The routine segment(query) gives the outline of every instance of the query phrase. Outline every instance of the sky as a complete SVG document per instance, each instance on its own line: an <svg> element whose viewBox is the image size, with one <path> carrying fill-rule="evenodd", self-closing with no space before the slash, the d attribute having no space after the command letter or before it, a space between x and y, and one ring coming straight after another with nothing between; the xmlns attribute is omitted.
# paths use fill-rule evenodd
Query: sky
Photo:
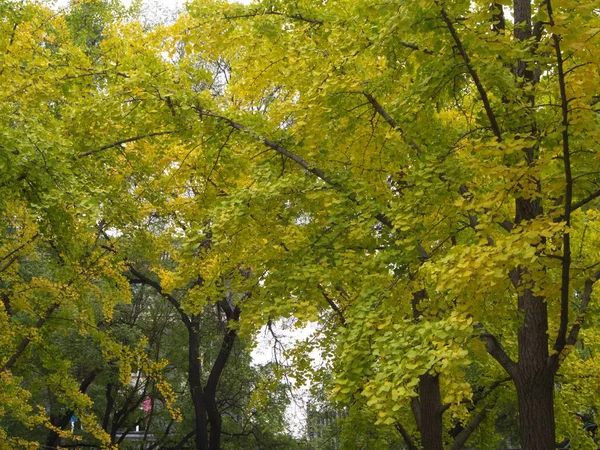
<svg viewBox="0 0 600 450"><path fill-rule="evenodd" d="M154 10L158 14L176 11L183 8L184 3L188 0L142 0L145 6L144 10L150 11ZM70 0L55 0L55 3L58 8L62 8L68 5ZM232 3L237 3L248 4L252 2L252 0L227 0ZM125 6L129 6L133 0L121 0ZM152 8L155 4L158 8Z"/></svg>

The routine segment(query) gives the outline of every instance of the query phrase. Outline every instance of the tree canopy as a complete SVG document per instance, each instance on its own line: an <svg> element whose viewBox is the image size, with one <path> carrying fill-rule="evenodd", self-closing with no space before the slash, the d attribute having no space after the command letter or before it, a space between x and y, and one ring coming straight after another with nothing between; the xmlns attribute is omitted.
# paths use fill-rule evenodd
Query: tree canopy
<svg viewBox="0 0 600 450"><path fill-rule="evenodd" d="M10 448L58 448L79 443L105 448L126 444L125 435L138 426L159 448L299 448L300 440L281 431L287 396L282 373L318 383L325 410L337 410L341 435L332 442L345 448L402 448L431 450L509 446L548 450L567 438L572 448L596 448L579 417L594 420L600 371L596 361L598 304L594 287L598 279L599 199L600 11L594 0L436 1L260 1L247 5L208 0L192 0L171 24L143 20L136 5L128 9L113 1L81 0L58 12L39 2L0 1L0 193L0 324L0 436ZM316 323L314 334L290 352L292 367L253 366L248 355L260 329L290 315L301 324ZM84 430L69 431L68 423L75 414ZM318 349L323 364L317 369L308 355Z"/></svg>

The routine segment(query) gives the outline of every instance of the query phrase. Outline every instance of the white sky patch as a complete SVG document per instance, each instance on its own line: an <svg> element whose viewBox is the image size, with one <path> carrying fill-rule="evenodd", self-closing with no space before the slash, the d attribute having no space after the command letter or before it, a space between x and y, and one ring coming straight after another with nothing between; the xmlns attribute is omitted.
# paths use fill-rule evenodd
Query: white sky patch
<svg viewBox="0 0 600 450"><path fill-rule="evenodd" d="M292 348L299 342L308 338L318 329L316 323L311 323L306 326L299 328L294 325L294 319L282 319L271 326L272 333L265 325L257 337L257 344L251 355L254 364L261 365L273 362L286 366L290 366L290 361L285 359L283 352ZM302 437L306 435L306 419L310 388L306 385L299 387L295 387L295 379L290 376L286 376L290 386L291 401L286 411L286 417L292 434L296 437ZM317 349L309 355L314 365L318 365L322 360Z"/></svg>
<svg viewBox="0 0 600 450"><path fill-rule="evenodd" d="M175 11L182 10L184 5L187 2L184 0L144 0L143 2L144 6L142 10L146 9L146 6L158 5L163 7L169 10ZM57 0L54 3L58 9L68 7L70 0ZM252 3L252 0L229 0L230 3L237 3L248 4ZM122 0L122 2L125 7L129 7L133 0ZM160 14L160 11L157 12Z"/></svg>

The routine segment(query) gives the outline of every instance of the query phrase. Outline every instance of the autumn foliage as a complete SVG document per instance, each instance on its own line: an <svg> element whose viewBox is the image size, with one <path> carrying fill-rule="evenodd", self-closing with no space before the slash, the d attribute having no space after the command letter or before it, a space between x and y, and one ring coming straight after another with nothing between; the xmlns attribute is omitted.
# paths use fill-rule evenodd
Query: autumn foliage
<svg viewBox="0 0 600 450"><path fill-rule="evenodd" d="M577 415L593 418L598 404L600 369L596 363L598 303L594 287L599 278L600 177L600 10L594 0L434 1L261 1L249 5L195 0L173 22L150 26L137 12L110 1L83 0L60 12L34 2L0 2L0 322L0 436L9 448L53 448L79 440L105 449L119 444L117 431L136 420L155 436L163 433L164 448L251 448L230 436L251 436L267 448L301 448L298 439L277 437L282 415L268 414L284 373L320 384L332 405L345 411L347 426L339 441L343 448L366 448L362 425L378 431L371 448L448 449L509 447L548 450L567 437L573 448L596 448ZM313 323L315 334L289 352L292 366L253 370L248 353L259 331L283 317L294 317L299 325ZM147 396L162 405L154 426L136 408ZM130 374L143 373L144 397L131 390ZM76 413L86 432L72 434L65 419ZM138 404L130 411L114 406L129 396ZM322 366L312 365L308 353L318 349Z"/></svg>

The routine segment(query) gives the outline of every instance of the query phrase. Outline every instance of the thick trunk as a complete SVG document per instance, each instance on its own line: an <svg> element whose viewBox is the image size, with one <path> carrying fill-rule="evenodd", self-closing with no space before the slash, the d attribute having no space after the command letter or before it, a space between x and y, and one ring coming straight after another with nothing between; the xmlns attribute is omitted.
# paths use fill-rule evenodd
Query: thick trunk
<svg viewBox="0 0 600 450"><path fill-rule="evenodd" d="M220 441L222 430L222 417L217 405L216 398L218 385L223 372L226 366L234 344L237 338L237 328L229 329L230 321L239 322L240 310L238 306L232 307L228 301L224 300L218 306L225 314L226 319L224 323L225 332L219 353L211 369L204 392L204 398L208 419L210 426L209 450L220 450Z"/></svg>
<svg viewBox="0 0 600 450"><path fill-rule="evenodd" d="M439 376L427 373L419 377L419 394L418 399L414 398L411 402L411 407L421 439L421 442L423 450L443 450L443 424L442 417L443 413L440 390ZM413 316L415 321L419 320L421 316L421 312L418 308L421 301L427 297L427 293L424 289L413 293L412 304Z"/></svg>
<svg viewBox="0 0 600 450"><path fill-rule="evenodd" d="M209 450L220 450L220 441L222 430L222 418L220 413L217 408L216 403L216 399L213 393L211 400L206 402L207 403L207 407L210 425Z"/></svg>
<svg viewBox="0 0 600 450"><path fill-rule="evenodd" d="M545 298L534 295L532 281L524 281L530 278L526 268L518 268L515 273L514 283L519 291L518 305L524 319L518 333L518 364L512 376L517 390L520 424L521 446L522 450L547 450L555 447L555 435L553 391L555 369L549 367L548 311ZM533 37L531 0L514 0L515 37L522 42ZM515 223L519 224L536 218L543 214L540 199L517 198ZM537 82L531 67L528 67L526 62L518 60L515 69L515 74L531 85ZM527 164L534 166L537 161L537 156L534 148L525 149L525 157ZM535 183L541 192L540 179L531 179L530 182ZM532 124L532 135L535 135L535 125ZM530 103L534 105L534 99L530 97Z"/></svg>
<svg viewBox="0 0 600 450"><path fill-rule="evenodd" d="M200 341L199 328L197 324L191 323L188 327L188 341L189 345L188 350L189 361L188 362L188 379L190 392L194 409L195 429L196 427L195 440L195 450L208 450L208 436L206 414L206 408L203 397L203 391L201 381L201 366L199 350Z"/></svg>
<svg viewBox="0 0 600 450"><path fill-rule="evenodd" d="M518 369L514 380L517 390L520 422L521 446L523 450L531 450L552 449L555 443L554 407L553 402L553 378L554 372L548 365L549 354L548 347L548 319L547 306L544 298L536 296L527 288L519 298L519 307L524 314L524 322L518 332L519 354Z"/></svg>
<svg viewBox="0 0 600 450"><path fill-rule="evenodd" d="M516 381L518 399L521 441L521 448L524 450L547 450L555 448L555 426L554 419L553 390L554 386L552 374L544 373L535 378L523 381Z"/></svg>
<svg viewBox="0 0 600 450"><path fill-rule="evenodd" d="M425 374L420 377L419 386L419 413L420 421L419 428L423 450L443 450L443 433L442 410L439 377L436 375Z"/></svg>

